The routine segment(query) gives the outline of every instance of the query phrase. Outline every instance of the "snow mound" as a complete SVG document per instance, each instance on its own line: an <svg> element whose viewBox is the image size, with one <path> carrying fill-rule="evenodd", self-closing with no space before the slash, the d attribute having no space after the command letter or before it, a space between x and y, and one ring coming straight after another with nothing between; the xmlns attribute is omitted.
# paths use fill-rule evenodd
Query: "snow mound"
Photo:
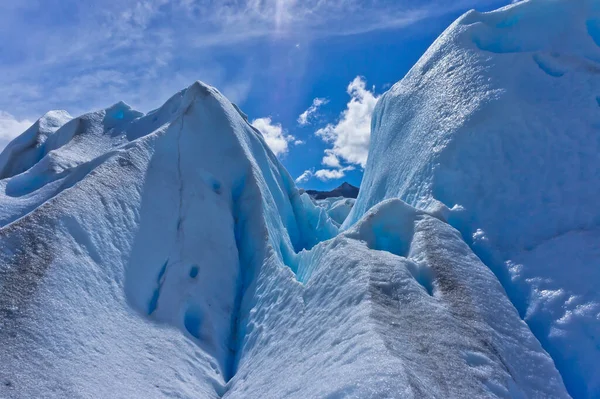
<svg viewBox="0 0 600 399"><path fill-rule="evenodd" d="M16 175L28 169L36 163L42 158L45 152L45 142L58 129L73 118L65 111L50 111L43 116L21 135L10 143L3 151L0 157L0 178L4 178Z"/></svg>
<svg viewBox="0 0 600 399"><path fill-rule="evenodd" d="M369 159L358 199L344 225L344 230L354 224L372 207L387 198L399 198L418 208L441 215L460 231L465 240L498 277L521 315L553 358L573 397L600 397L600 293L596 288L600 278L600 260L597 243L600 215L597 199L600 195L600 111L598 99L600 92L600 6L597 1L533 0L518 3L490 13L468 12L448 28L401 81L394 85L379 101L373 116Z"/></svg>

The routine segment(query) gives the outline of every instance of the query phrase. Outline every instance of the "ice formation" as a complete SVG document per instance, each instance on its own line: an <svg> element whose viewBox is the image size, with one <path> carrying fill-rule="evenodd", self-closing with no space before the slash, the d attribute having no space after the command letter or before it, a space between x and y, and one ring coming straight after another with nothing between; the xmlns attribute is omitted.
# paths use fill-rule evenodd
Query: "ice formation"
<svg viewBox="0 0 600 399"><path fill-rule="evenodd" d="M359 197L345 225L353 224L372 206L387 198L399 198L420 209L442 212L480 258L494 271L521 315L554 360L571 394L576 397L600 397L600 267L600 139L600 1L525 1L491 13L470 12L460 18L438 39L408 74L380 99L373 117L370 155Z"/></svg>
<svg viewBox="0 0 600 399"><path fill-rule="evenodd" d="M213 88L198 82L172 97L161 108L144 115L122 103L75 118L59 111L48 113L8 146L0 158L0 397L215 398L382 398L494 397L531 398L594 397L600 393L599 318L599 211L594 201L600 192L599 130L600 22L597 1L527 1L488 14L468 13L448 28L411 71L380 100L373 119L370 155L358 200L330 199L317 203L299 189L243 113Z"/></svg>
<svg viewBox="0 0 600 399"><path fill-rule="evenodd" d="M338 227L342 225L349 214L355 202L355 198L335 197L331 197L324 199L318 200L314 200L316 205L326 210L328 216L335 224Z"/></svg>
<svg viewBox="0 0 600 399"><path fill-rule="evenodd" d="M0 265L2 341L0 368L2 397L64 397L83 396L118 397L202 396L219 397L236 368L258 274L264 260L273 255L279 260L336 234L338 229L326 219L318 232L307 217L299 224L296 214L319 214L319 209L301 199L290 177L240 112L214 89L197 82L168 101L163 107L144 116L123 104L73 119L59 112L46 115L5 150L0 158L4 179L0 180L2 217Z"/></svg>

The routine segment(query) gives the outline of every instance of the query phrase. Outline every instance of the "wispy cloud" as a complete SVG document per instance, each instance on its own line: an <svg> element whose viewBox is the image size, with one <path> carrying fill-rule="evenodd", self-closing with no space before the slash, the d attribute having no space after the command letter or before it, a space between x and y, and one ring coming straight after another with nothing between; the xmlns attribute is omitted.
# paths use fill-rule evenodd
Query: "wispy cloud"
<svg viewBox="0 0 600 399"><path fill-rule="evenodd" d="M205 52L194 51L191 42L196 33L192 16L184 12L185 2L158 0L105 0L98 2L81 2L72 0L40 2L31 0L25 0L18 6L9 7L2 1L0 5L0 38L4 38L3 62L0 66L0 107L8 110L17 115L38 115L52 108L69 108L76 114L105 106L122 99L146 112L159 105L175 92L200 79L217 86L234 101L243 102L250 91L253 75L242 68L243 74L230 75L216 58ZM9 37L19 38L9 41Z"/></svg>
<svg viewBox="0 0 600 399"><path fill-rule="evenodd" d="M247 43L259 40L288 40L292 43L307 42L324 36L357 34L375 30L401 28L430 17L491 0L464 0L456 4L439 0L428 0L417 5L409 0L394 2L379 0L317 0L295 1L271 0L244 0L229 2L217 0L101 0L90 2L75 0L24 0L20 1L0 1L0 38L3 44L0 71L0 107L19 117L37 116L51 108L67 108L76 114L123 99L144 111L157 106L172 93L199 78L215 86L241 103L251 90L261 68L251 63L230 69L223 67L220 56L238 54L240 59L252 59Z"/></svg>
<svg viewBox="0 0 600 399"><path fill-rule="evenodd" d="M304 126L309 124L311 120L315 116L317 112L319 107L328 103L328 100L325 98L314 98L312 104L312 105L301 114L299 116L297 120L299 125Z"/></svg>
<svg viewBox="0 0 600 399"><path fill-rule="evenodd" d="M338 123L330 124L316 131L316 135L333 146L326 150L322 161L324 165L335 168L341 168L343 163L358 165L364 168L367 160L370 135L371 116L379 97L366 87L366 81L361 77L357 77L347 86L347 92L350 96L350 100L347 104L346 109L341 113Z"/></svg>

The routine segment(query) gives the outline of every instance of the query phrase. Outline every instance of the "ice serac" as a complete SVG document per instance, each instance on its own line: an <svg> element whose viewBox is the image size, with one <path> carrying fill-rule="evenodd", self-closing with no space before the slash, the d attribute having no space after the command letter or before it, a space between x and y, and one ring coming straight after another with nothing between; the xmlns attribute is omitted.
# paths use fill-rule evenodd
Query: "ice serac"
<svg viewBox="0 0 600 399"><path fill-rule="evenodd" d="M290 176L239 111L215 89L198 82L167 100L164 106L144 116L123 103L73 119L64 113L48 114L6 148L0 156L3 178L0 182L0 249L0 396L4 398L63 397L220 397L237 367L244 333L245 311L254 292L255 276L269 252L281 259L330 236L314 232L311 223L298 224L296 214L312 211L303 204ZM331 235L338 232L332 224Z"/></svg>
<svg viewBox="0 0 600 399"><path fill-rule="evenodd" d="M331 219L338 227L343 224L346 218L349 214L355 202L355 198L335 197L331 197L323 199L312 199L319 207L324 209L327 213Z"/></svg>
<svg viewBox="0 0 600 399"><path fill-rule="evenodd" d="M520 314L552 357L571 395L578 398L600 396L600 264L600 208L597 204L600 190L600 1L538 0L518 3L490 13L468 12L448 28L401 81L394 85L379 101L373 115L369 159L358 199L345 223L344 229L357 222L370 208L386 198L399 198L420 209L439 213L461 232L464 239L498 277Z"/></svg>
<svg viewBox="0 0 600 399"><path fill-rule="evenodd" d="M66 111L50 111L43 116L32 126L28 129L16 139L11 142L3 152L4 154L0 159L0 179L12 176L20 173L28 169L40 160L47 150L45 144L48 138L57 130L72 118Z"/></svg>

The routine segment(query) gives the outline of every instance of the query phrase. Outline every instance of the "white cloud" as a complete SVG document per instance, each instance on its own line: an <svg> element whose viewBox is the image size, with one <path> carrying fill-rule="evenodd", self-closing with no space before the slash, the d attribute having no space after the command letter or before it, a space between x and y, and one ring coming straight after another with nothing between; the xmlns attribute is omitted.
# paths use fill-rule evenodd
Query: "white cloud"
<svg viewBox="0 0 600 399"><path fill-rule="evenodd" d="M299 125L303 126L309 124L309 118L314 117L319 107L328 103L329 100L322 98L315 98L313 101L311 106L300 115L297 120Z"/></svg>
<svg viewBox="0 0 600 399"><path fill-rule="evenodd" d="M332 148L325 150L325 155L322 163L331 167L340 167L342 161L349 164L359 165L364 168L367 160L370 135L370 128L372 112L379 98L371 91L366 88L366 83L361 77L357 77L347 86L347 91L351 98L346 109L341 114L337 124L330 124L316 131L316 135L322 138L325 142L333 144Z"/></svg>
<svg viewBox="0 0 600 399"><path fill-rule="evenodd" d="M269 116L253 120L251 124L260 131L268 145L276 156L282 155L288 152L289 143L295 140L294 136L286 134L283 129L281 124L274 124Z"/></svg>
<svg viewBox="0 0 600 399"><path fill-rule="evenodd" d="M294 143L294 145L301 145L305 144L305 141L301 140L295 140Z"/></svg>
<svg viewBox="0 0 600 399"><path fill-rule="evenodd" d="M314 172L311 168L310 170L305 170L300 176L295 179L295 183L298 184L304 183L305 182L312 178L314 174Z"/></svg>
<svg viewBox="0 0 600 399"><path fill-rule="evenodd" d="M306 170L299 176L295 180L296 184L300 184L306 182L313 177L316 177L322 181L333 180L343 178L346 174L347 171L355 170L355 166L347 166L347 167L335 169L320 169L315 172L314 169L315 168Z"/></svg>
<svg viewBox="0 0 600 399"><path fill-rule="evenodd" d="M0 111L0 151L2 151L7 144L13 139L22 133L30 127L34 123L26 119L19 120L12 115L4 111Z"/></svg>
<svg viewBox="0 0 600 399"><path fill-rule="evenodd" d="M314 174L314 176L323 181L339 179L345 176L345 171L350 171L355 169L352 165L344 168L338 169L325 169L317 170Z"/></svg>
<svg viewBox="0 0 600 399"><path fill-rule="evenodd" d="M322 162L323 165L333 168L340 168L342 167L340 161L331 149L326 149L325 152L326 155L323 157Z"/></svg>

